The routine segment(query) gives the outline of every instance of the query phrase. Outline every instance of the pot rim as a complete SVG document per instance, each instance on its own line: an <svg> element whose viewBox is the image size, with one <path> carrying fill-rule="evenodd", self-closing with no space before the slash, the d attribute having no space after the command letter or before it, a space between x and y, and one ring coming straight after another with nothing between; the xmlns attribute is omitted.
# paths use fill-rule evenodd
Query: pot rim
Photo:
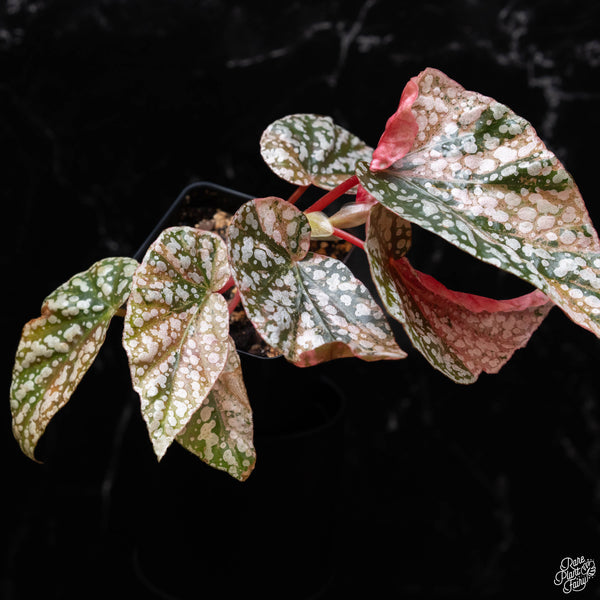
<svg viewBox="0 0 600 600"><path fill-rule="evenodd" d="M168 225L169 222L180 208L185 201L190 192L200 189L206 189L226 195L238 198L242 201L247 201L251 200L255 197L227 187L207 181L199 181L187 185L179 194L157 223L151 232L140 246L133 257L140 262L143 258L147 250L152 243Z"/></svg>

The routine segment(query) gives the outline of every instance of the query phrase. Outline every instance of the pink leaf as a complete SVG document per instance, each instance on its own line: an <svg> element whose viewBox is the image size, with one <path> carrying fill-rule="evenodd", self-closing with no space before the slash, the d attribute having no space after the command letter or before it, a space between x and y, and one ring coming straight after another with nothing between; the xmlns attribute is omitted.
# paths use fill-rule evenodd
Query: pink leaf
<svg viewBox="0 0 600 600"><path fill-rule="evenodd" d="M539 290L524 296L508 300L497 300L450 290L432 277L414 269L405 257L411 245L411 228L409 223L378 204L371 210L367 227L367 240L365 245L373 278L383 302L389 313L402 324L413 345L432 365L454 381L460 383L473 383L482 371L494 374L509 360L515 350L524 346L554 304Z"/></svg>
<svg viewBox="0 0 600 600"><path fill-rule="evenodd" d="M417 78L412 78L404 88L397 111L387 121L385 130L380 139L378 145L373 154L373 158L370 167L374 171L386 169L394 163L402 158L410 151L418 131L417 121L412 111L412 106L419 94Z"/></svg>
<svg viewBox="0 0 600 600"><path fill-rule="evenodd" d="M361 203L370 204L374 204L378 201L372 195L368 193L362 185L358 185L357 188L356 203L361 204Z"/></svg>
<svg viewBox="0 0 600 600"><path fill-rule="evenodd" d="M411 108L420 129L409 153L393 164L393 168L376 171L359 162L356 173L362 186L382 204L402 218L426 229L480 259L524 279L542 291L574 321L600 337L600 242L577 186L555 155L546 148L531 125L504 105L489 97L466 89L436 69L426 69L415 78L419 93Z"/></svg>
<svg viewBox="0 0 600 600"><path fill-rule="evenodd" d="M410 304L423 320L429 343L442 343L448 347L446 351L458 358L475 379L481 372L496 373L508 361L516 350L525 346L532 335L554 304L539 289L520 297L508 300L498 300L450 290L432 277L414 269L406 258L391 261L396 287L401 297L410 298Z"/></svg>

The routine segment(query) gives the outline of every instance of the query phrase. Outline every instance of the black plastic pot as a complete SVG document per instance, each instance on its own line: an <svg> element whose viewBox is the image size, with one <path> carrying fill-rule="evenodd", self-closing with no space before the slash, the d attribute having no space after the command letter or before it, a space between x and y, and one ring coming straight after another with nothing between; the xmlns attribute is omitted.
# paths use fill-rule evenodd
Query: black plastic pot
<svg viewBox="0 0 600 600"><path fill-rule="evenodd" d="M177 198L163 216L138 250L134 258L140 261L151 244L163 230L169 227L181 225L194 226L194 212L204 207L211 207L220 208L227 212L233 213L245 202L250 200L254 197L210 182L196 182L184 188Z"/></svg>
<svg viewBox="0 0 600 600"><path fill-rule="evenodd" d="M133 555L133 566L140 585L157 598L237 598L242 594L252 598L297 600L323 597L334 576L337 516L340 499L340 477L343 460L343 428L344 398L334 383L327 377L326 368L298 369L282 358L264 359L241 353L242 368L254 416L257 464L249 479L242 483L205 465L196 457L174 443L159 465L147 463L140 469L133 458L131 450L125 449L127 463L120 477L123 490L129 489L128 510L141 512ZM232 212L252 197L209 183L199 183L186 187L137 253L140 260L150 244L164 228L176 225L191 225L197 208L205 204Z"/></svg>

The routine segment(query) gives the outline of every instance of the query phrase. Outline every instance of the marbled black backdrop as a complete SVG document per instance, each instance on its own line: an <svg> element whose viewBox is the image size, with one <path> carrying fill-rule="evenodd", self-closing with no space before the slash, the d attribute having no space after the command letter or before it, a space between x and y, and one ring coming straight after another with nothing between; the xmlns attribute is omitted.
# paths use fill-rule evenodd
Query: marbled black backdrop
<svg viewBox="0 0 600 600"><path fill-rule="evenodd" d="M275 179L260 159L256 144L265 125L293 111L324 113L374 145L407 80L428 65L439 68L466 86L501 100L530 121L575 177L595 222L600 225L597 140L600 135L600 5L595 1L403 0L273 2L228 0L152 2L136 0L6 0L0 10L0 139L4 155L0 180L3 205L3 295L2 328L6 354L5 391L22 323L38 314L41 299L69 276L107 255L131 255L181 188L194 180L209 180L257 195L289 195L288 185ZM413 353L404 363L368 365L346 360L333 368L348 397L343 493L338 512L342 541L337 579L327 597L354 597L352 590L366 590L371 598L511 597L524 587L543 597L563 595L552 583L562 557L582 555L600 561L600 423L597 372L600 344L555 310L530 342L501 373L467 388L446 382ZM8 399L3 410L4 506L0 597L25 598L42 588L46 598L71 597L70 560L85 548L87 538L65 528L103 536L107 453L95 431L99 409L85 404L85 389L73 399L73 412L90 444L100 444L96 456L88 447L78 461L70 457L70 431L48 432L55 449L40 466L21 456L10 433ZM455 279L465 290L507 294L506 289L480 289L481 269L475 265L444 277L441 269L460 270L433 246L414 258L449 283ZM117 402L124 357L105 354L90 375L108 383L106 403ZM584 594L600 596L600 579L591 579ZM72 472L66 477L59 464L70 461Z"/></svg>

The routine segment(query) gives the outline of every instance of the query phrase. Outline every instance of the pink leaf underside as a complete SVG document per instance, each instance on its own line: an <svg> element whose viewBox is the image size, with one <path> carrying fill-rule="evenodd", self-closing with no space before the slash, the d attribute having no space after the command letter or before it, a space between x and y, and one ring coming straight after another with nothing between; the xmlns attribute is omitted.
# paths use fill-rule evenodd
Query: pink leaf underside
<svg viewBox="0 0 600 600"><path fill-rule="evenodd" d="M407 154L412 147L418 131L417 121L412 111L412 106L419 94L419 89L417 83L417 78L412 78L406 85L402 94L398 109L388 120L384 131L374 152L370 167L374 170L381 170L387 168Z"/></svg>
<svg viewBox="0 0 600 600"><path fill-rule="evenodd" d="M376 198L367 192L362 185L358 185L357 187L356 202L360 204L360 203L369 204L373 204L377 203Z"/></svg>
<svg viewBox="0 0 600 600"><path fill-rule="evenodd" d="M371 209L367 226L367 240L365 245L374 282L389 313L402 324L412 343L434 367L456 382L464 384L474 382L482 371L494 374L506 363L518 348L523 347L554 304L540 290L511 300L496 300L476 295L450 290L435 279L414 269L405 257L411 246L411 224L379 204Z"/></svg>
<svg viewBox="0 0 600 600"><path fill-rule="evenodd" d="M523 296L507 300L497 300L471 294L450 290L434 278L413 268L405 257L397 260L390 260L397 289L402 297L410 296L411 302L426 322L426 329L430 337L437 337L464 365L475 379L481 372L496 373L507 362L516 350L525 346L531 336L554 305L543 293L537 290Z"/></svg>

